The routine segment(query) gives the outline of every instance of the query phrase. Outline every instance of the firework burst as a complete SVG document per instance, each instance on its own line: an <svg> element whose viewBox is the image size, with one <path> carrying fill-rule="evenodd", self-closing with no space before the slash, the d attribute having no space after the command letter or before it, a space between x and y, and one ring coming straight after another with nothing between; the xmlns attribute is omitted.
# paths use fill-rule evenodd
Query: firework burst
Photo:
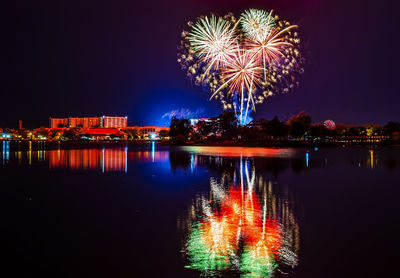
<svg viewBox="0 0 400 278"><path fill-rule="evenodd" d="M189 34L189 40L190 44L193 48L194 53L203 61L208 63L207 73L213 67L217 69L229 63L235 51L235 45L237 42L235 35L235 30L228 21L221 18L217 18L214 14L209 17L205 17L200 19L192 28L192 30Z"/></svg>
<svg viewBox="0 0 400 278"><path fill-rule="evenodd" d="M189 78L195 83L211 93L211 99L220 99L224 109L233 109L238 116L241 125L246 124L248 111L255 111L255 105L262 103L268 98L278 93L285 93L298 85L298 77L303 71L303 66L304 59L301 55L300 40L296 25L292 25L287 21L279 20L278 16L264 10L250 9L241 14L240 18L236 19L234 15L230 14L220 17L215 15L199 17L195 23L189 22L190 31L183 31L181 44L178 48L178 61Z"/></svg>
<svg viewBox="0 0 400 278"><path fill-rule="evenodd" d="M259 60L259 63L263 66L264 70L264 80L266 80L266 73L268 65L274 62L278 62L280 58L284 57L284 53L285 48L293 47L293 44L285 40L284 34L297 26L293 25L280 30L276 28L271 31L265 31L265 34L255 39L248 39L245 41L245 45L249 51L249 52L253 53L254 57Z"/></svg>
<svg viewBox="0 0 400 278"><path fill-rule="evenodd" d="M275 25L274 17L273 19L272 15L272 11L268 12L264 10L250 9L243 12L240 19L241 21L241 27L245 35L250 39L260 40L262 41L266 39L266 38L272 30Z"/></svg>
<svg viewBox="0 0 400 278"><path fill-rule="evenodd" d="M249 52L237 47L235 54L230 61L222 71L222 79L224 83L214 92L211 98L224 88L227 87L227 93L233 96L237 93L240 100L240 125L246 122L250 102L251 100L254 110L254 101L251 94L256 91L256 87L260 82L261 73L263 69L260 67L253 55ZM247 99L246 111L244 114L244 103Z"/></svg>

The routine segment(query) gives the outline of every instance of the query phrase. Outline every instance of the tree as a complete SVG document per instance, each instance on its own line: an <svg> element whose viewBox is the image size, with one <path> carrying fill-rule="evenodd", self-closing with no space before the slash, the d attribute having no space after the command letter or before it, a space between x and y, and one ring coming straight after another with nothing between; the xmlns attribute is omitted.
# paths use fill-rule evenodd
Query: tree
<svg viewBox="0 0 400 278"><path fill-rule="evenodd" d="M72 140L76 140L80 137L81 129L82 128L77 127L73 127L64 131L64 135L63 133L64 138Z"/></svg>
<svg viewBox="0 0 400 278"><path fill-rule="evenodd" d="M254 140L254 136L253 136L251 128L248 126L241 126L237 127L236 131L238 139L240 139L242 141L250 141Z"/></svg>
<svg viewBox="0 0 400 278"><path fill-rule="evenodd" d="M189 136L192 132L192 127L188 119L179 119L175 117L171 118L170 130L169 134L172 139L173 140L177 142L182 143L182 141L186 142L189 138Z"/></svg>
<svg viewBox="0 0 400 278"><path fill-rule="evenodd" d="M367 133L366 128L361 126L350 126L345 133L345 135L350 136L357 136L366 135Z"/></svg>
<svg viewBox="0 0 400 278"><path fill-rule="evenodd" d="M328 136L333 133L322 124L320 123L319 123L310 127L309 131L309 135L315 138L323 138L327 136Z"/></svg>
<svg viewBox="0 0 400 278"><path fill-rule="evenodd" d="M196 128L198 133L200 137L204 138L208 136L211 133L212 129L212 124L201 120L196 124Z"/></svg>
<svg viewBox="0 0 400 278"><path fill-rule="evenodd" d="M28 134L29 132L25 129L21 129L19 130L18 131L18 135L21 136L22 139L28 139Z"/></svg>
<svg viewBox="0 0 400 278"><path fill-rule="evenodd" d="M359 134L357 127L351 126L353 127L351 127L347 130L346 135L351 136L358 136Z"/></svg>
<svg viewBox="0 0 400 278"><path fill-rule="evenodd" d="M302 123L298 121L294 121L290 126L290 133L293 138L299 138L304 136L306 131L306 130L302 124Z"/></svg>
<svg viewBox="0 0 400 278"><path fill-rule="evenodd" d="M220 115L219 118L220 122L221 134L224 139L228 139L229 140L235 139L237 131L237 126L238 124L236 115L232 112L224 112L226 113Z"/></svg>
<svg viewBox="0 0 400 278"><path fill-rule="evenodd" d="M382 133L383 127L378 124L367 124L364 126L366 133L367 136L381 135Z"/></svg>
<svg viewBox="0 0 400 278"><path fill-rule="evenodd" d="M338 135L342 136L347 134L347 132L349 128L348 126L341 124L336 124L335 131L337 134Z"/></svg>
<svg viewBox="0 0 400 278"><path fill-rule="evenodd" d="M312 121L311 117L306 113L302 111L297 115L295 115L291 117L288 121L289 130L292 137L296 138L304 136L309 129L310 129Z"/></svg>
<svg viewBox="0 0 400 278"><path fill-rule="evenodd" d="M400 132L400 122L396 122L390 121L383 127L383 131L385 135L389 135L389 136L396 132Z"/></svg>
<svg viewBox="0 0 400 278"><path fill-rule="evenodd" d="M52 129L49 133L49 138L52 139L59 139L59 135L61 134L61 131L56 129Z"/></svg>
<svg viewBox="0 0 400 278"><path fill-rule="evenodd" d="M271 121L267 121L263 123L267 136L269 136L273 138L271 139L276 139L281 138L287 136L288 132L288 126L283 122L279 121L277 116L275 116Z"/></svg>
<svg viewBox="0 0 400 278"><path fill-rule="evenodd" d="M140 132L138 128L127 128L125 129L121 129L122 132L126 133L129 139L139 139L140 135Z"/></svg>
<svg viewBox="0 0 400 278"><path fill-rule="evenodd" d="M110 136L109 136L111 140L116 140L114 139L120 138L120 136L116 134L110 134Z"/></svg>
<svg viewBox="0 0 400 278"><path fill-rule="evenodd" d="M163 139L169 137L169 131L167 130L160 130L159 135L160 138Z"/></svg>
<svg viewBox="0 0 400 278"><path fill-rule="evenodd" d="M43 126L39 128L38 134L43 137L47 137L45 138L49 137L49 129L45 127L44 128Z"/></svg>

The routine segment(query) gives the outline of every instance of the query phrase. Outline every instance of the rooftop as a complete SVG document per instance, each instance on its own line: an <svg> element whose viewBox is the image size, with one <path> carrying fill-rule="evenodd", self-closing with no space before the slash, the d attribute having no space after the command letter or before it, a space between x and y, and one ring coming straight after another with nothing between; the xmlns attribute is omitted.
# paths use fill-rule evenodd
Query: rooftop
<svg viewBox="0 0 400 278"><path fill-rule="evenodd" d="M121 135L126 134L122 132L117 128L87 128L80 133L83 134L100 135L113 135L111 134L117 135Z"/></svg>

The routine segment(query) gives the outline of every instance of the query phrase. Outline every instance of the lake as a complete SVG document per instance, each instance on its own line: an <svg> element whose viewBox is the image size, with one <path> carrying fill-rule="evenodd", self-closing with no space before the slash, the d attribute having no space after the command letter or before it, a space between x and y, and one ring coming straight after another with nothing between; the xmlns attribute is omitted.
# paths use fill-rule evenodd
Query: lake
<svg viewBox="0 0 400 278"><path fill-rule="evenodd" d="M2 205L1 225L3 262L3 277L25 277L29 276L56 277L308 277L396 277L399 240L400 147L353 147L294 149L230 147L164 146L156 143L107 145L90 148L47 149L44 144L32 145L0 141L0 170Z"/></svg>

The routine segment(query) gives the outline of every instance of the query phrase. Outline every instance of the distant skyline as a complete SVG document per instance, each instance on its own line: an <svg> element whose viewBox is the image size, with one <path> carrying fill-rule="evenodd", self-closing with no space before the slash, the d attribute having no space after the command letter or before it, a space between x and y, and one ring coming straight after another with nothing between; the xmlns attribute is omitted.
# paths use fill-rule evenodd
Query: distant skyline
<svg viewBox="0 0 400 278"><path fill-rule="evenodd" d="M202 111L202 116L215 116L223 111L218 101L208 101L209 94L190 83L176 61L177 47L182 29L186 29L187 21L214 12L222 15L233 11L237 16L242 10L250 8L273 9L281 16L300 26L299 30L304 40L307 62L304 75L300 78L300 86L287 94L275 96L257 108L256 118L271 118L276 115L283 121L303 110L310 114L315 122L331 119L339 123L351 124L376 123L383 124L388 121L400 121L400 96L397 81L399 60L398 53L398 11L386 1L330 1L310 0L302 1L276 0L270 1L260 0L238 1L227 0L163 1L93 1L28 1L9 1L2 18L4 30L2 47L3 65L0 77L1 94L0 127L17 127L20 118L28 128L48 125L49 117L108 115L128 116L128 125L165 125L165 115L173 111Z"/></svg>

